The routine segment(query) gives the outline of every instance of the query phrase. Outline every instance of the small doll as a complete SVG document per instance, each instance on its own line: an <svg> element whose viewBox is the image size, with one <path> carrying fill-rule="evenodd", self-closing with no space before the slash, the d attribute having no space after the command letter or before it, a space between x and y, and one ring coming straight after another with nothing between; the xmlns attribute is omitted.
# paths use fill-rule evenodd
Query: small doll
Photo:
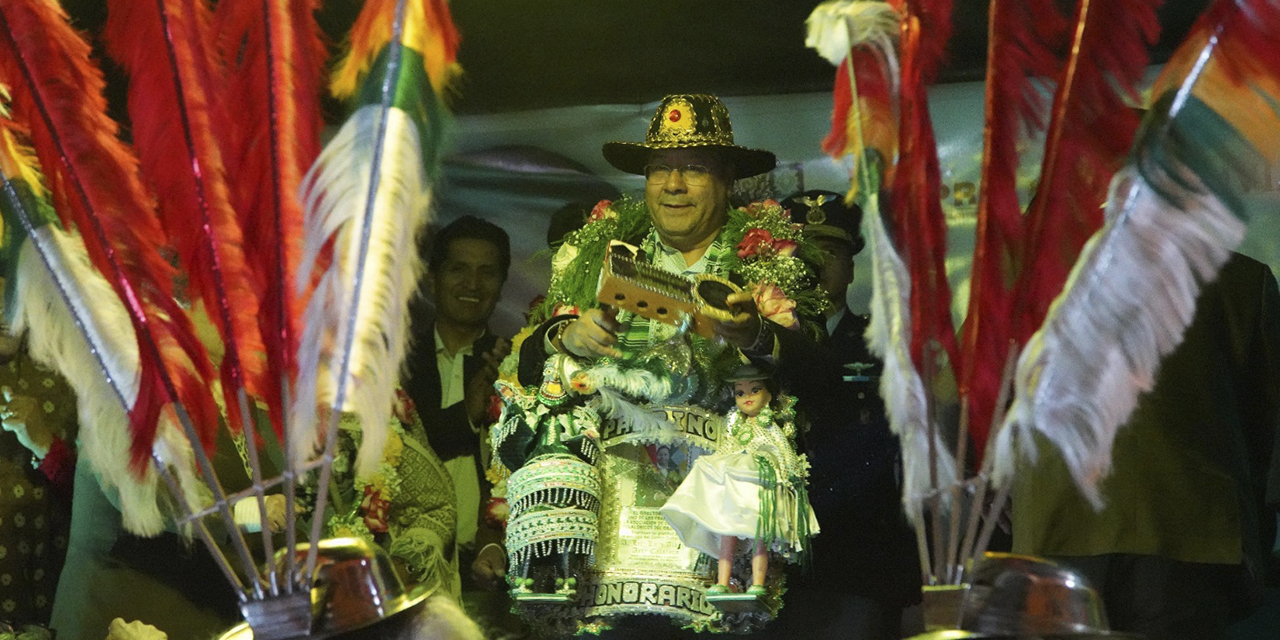
<svg viewBox="0 0 1280 640"><path fill-rule="evenodd" d="M512 592L516 599L566 603L576 597L577 569L594 561L601 479L595 465L598 455L598 415L586 405L585 387L574 383L573 363L560 353L548 359L544 371L544 382L537 388L518 388L500 380L497 386L506 405L501 420L491 428L495 456L506 468L514 470L506 482L510 510L506 530ZM554 564L554 593L536 593L535 583L550 587L546 580L535 578L534 564L545 565Z"/></svg>
<svg viewBox="0 0 1280 640"><path fill-rule="evenodd" d="M715 453L700 456L681 485L660 510L684 544L718 559L717 583L707 590L707 595L727 594L738 539L752 540L751 584L746 593L759 597L767 594L765 580L771 551L787 557L804 551L810 536L818 534L817 520L808 504L806 491L807 459L794 451L794 397L776 394L772 380L755 366L746 365L730 376L736 408L730 411Z"/></svg>

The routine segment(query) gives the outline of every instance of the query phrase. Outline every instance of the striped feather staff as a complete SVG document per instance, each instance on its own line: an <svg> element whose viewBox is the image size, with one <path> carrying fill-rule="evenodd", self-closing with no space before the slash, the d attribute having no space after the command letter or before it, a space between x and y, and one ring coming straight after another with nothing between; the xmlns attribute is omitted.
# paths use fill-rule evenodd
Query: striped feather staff
<svg viewBox="0 0 1280 640"><path fill-rule="evenodd" d="M981 460L999 389L1001 371L1013 330L1017 275L1023 246L1023 216L1017 193L1020 143L1043 132L1048 108L1040 87L1058 76L1062 65L1058 54L1070 24L1053 3L1042 0L995 1L989 6L983 153L969 300L962 330L958 387L967 402L969 428L976 460Z"/></svg>
<svg viewBox="0 0 1280 640"><path fill-rule="evenodd" d="M902 252L911 276L912 287L910 295L913 324L910 340L913 362L927 376L936 370L938 355L948 356L947 368L954 366L958 359L950 308L951 296L945 270L946 236L945 221L939 197L941 182L936 143L928 107L927 86L934 80L951 32L951 0L904 0L901 42L902 110L899 127L899 160L888 194L892 223L889 229Z"/></svg>
<svg viewBox="0 0 1280 640"><path fill-rule="evenodd" d="M907 0L901 3L902 23L900 41L902 98L898 132L898 161L887 190L888 210L886 232L906 268L908 287L900 293L909 302L902 335L891 335L892 339L906 341L915 375L919 378L924 402L917 406L916 421L897 427L904 451L904 503L917 504L958 480L954 458L942 443L930 406L933 382L957 363L956 344L950 309L950 289L945 270L946 229L938 195L941 183L936 145L928 105L927 85L936 77L950 35L952 3L948 0ZM939 510L934 508L935 546L940 538L937 534ZM916 521L917 531L922 531L923 523Z"/></svg>
<svg viewBox="0 0 1280 640"><path fill-rule="evenodd" d="M305 313L298 360L299 373L291 422L291 456L298 467L322 444L316 434L317 408L326 408L323 461L332 461L339 413L354 412L363 428L363 439L357 458L357 474L374 468L380 458L408 335L407 303L417 286L421 269L415 239L427 223L433 173L441 146L446 112L439 96L456 70L455 54L458 39L445 4L438 0L374 0L366 3L353 29L349 51L335 72L331 89L337 98L354 98L355 110L304 178L305 229L302 264L295 287L301 289L314 280L317 284ZM317 504L326 501L330 464L322 465ZM313 270L315 257L331 246L333 259L326 270ZM310 577L317 547L311 546L303 576ZM312 523L312 540L319 539L321 517Z"/></svg>
<svg viewBox="0 0 1280 640"><path fill-rule="evenodd" d="M1148 65L1148 48L1156 42L1160 28L1156 12L1161 0L1126 0L1111 2L1080 0L1076 9L1074 34L1064 68L1059 75L1037 188L1026 215L1016 306L1019 311L1014 337L1020 345L1041 325L1053 298L1060 292L1070 269L1090 235L1102 226L1102 209L1111 177L1123 163L1140 120L1132 105L1139 103L1138 88Z"/></svg>
<svg viewBox="0 0 1280 640"><path fill-rule="evenodd" d="M299 268L303 229L303 213L298 191L304 174L319 154L321 121L320 102L325 51L314 16L317 2L281 0L225 0L217 5L216 24L218 48L228 65L226 94L240 96L239 115L220 139L229 168L228 182L244 239L245 260L262 305L258 320L264 346L267 372L261 389L278 442L287 449L290 442L285 421L290 384L297 374L295 359L302 304L311 291L307 288L296 295L292 286ZM267 521L264 487L256 432L244 433L244 447L250 466L258 507L257 522ZM295 513L297 468L286 462L283 481L286 514ZM276 594L281 586L274 563L266 563L268 581ZM285 548L294 549L296 544L296 522L290 519L286 531ZM274 545L269 528L263 528L264 557L273 557ZM296 554L286 553L284 572L288 577L294 574ZM285 593L293 593L298 582L289 578L283 581Z"/></svg>
<svg viewBox="0 0 1280 640"><path fill-rule="evenodd" d="M24 126L47 179L53 204L65 227L80 229L91 264L105 277L118 300L122 302L137 342L138 371L136 397L129 406L132 440L129 459L134 474L145 478L162 409L168 403L180 402L179 417L185 419L184 430L191 441L212 441L218 413L203 382L212 370L186 314L172 298L173 269L162 259L159 247L165 237L153 213L153 203L139 179L136 159L117 136L117 127L106 114L102 75L91 62L89 47L68 24L56 4L42 0L17 0L0 5L0 78L13 87L13 118ZM143 498L132 515L125 513L125 522L138 531L157 531L161 524ZM121 464L115 460L97 470L110 482Z"/></svg>
<svg viewBox="0 0 1280 640"><path fill-rule="evenodd" d="M174 410L162 412L150 456L155 471L136 475L120 462L129 459L131 444L128 411L137 398L140 379L138 346L127 311L106 279L95 268L79 235L63 230L49 202L33 153L20 142L24 129L4 115L0 118L0 169L3 178L0 205L6 231L5 257L11 266L6 283L7 313L12 317L15 333L26 335L29 352L36 361L62 372L76 392L78 417L82 426L79 446L106 486L118 490L123 524L131 531L153 536L162 530L166 517L157 504L157 478L163 478L182 509L188 513L203 503L204 486L196 479L191 443L180 429ZM203 521L195 521L195 529L210 549L217 549ZM226 563L219 565L232 585L243 592L243 584Z"/></svg>
<svg viewBox="0 0 1280 640"><path fill-rule="evenodd" d="M854 158L854 195L865 213L863 223L871 251L873 291L867 341L870 349L885 361L880 387L892 429L903 440L905 470L903 498L907 514L920 531L923 502L935 486L955 481L956 471L953 459L930 428L929 395L910 348L916 320L911 311L912 282L907 265L894 242L879 200L887 173L893 170L897 146L899 83L897 44L900 13L887 3L842 1L820 5L810 17L808 43L839 68L832 134L828 143L847 135L847 143L826 145L829 152L859 151ZM850 96L842 99L841 92L848 89ZM864 98L863 87L871 88ZM848 121L838 120L842 112Z"/></svg>
<svg viewBox="0 0 1280 640"><path fill-rule="evenodd" d="M1017 450L1035 460L1034 433L1042 434L1059 449L1082 493L1097 506L1102 504L1097 484L1110 470L1110 451L1116 432L1134 409L1139 394L1150 388L1161 357L1175 349L1191 320L1200 284L1213 278L1244 235L1246 212L1240 196L1264 183L1263 173L1280 157L1280 71L1270 62L1280 55L1280 5L1273 0L1221 0L1207 11L1165 68L1152 93L1156 98L1125 165L1111 181L1104 226L1088 241L1040 330L1031 338L1019 361L1016 379L1017 398L997 439L996 481L1007 482L1015 471Z"/></svg>
<svg viewBox="0 0 1280 640"><path fill-rule="evenodd" d="M225 94L237 96L239 116L231 122L230 133L221 137L233 202L244 237L245 256L261 303L259 325L266 352L268 372L263 393L278 435L283 435L282 383L296 376L296 353L302 304L310 290L295 297L292 286L299 268L303 231L303 211L298 192L304 174L319 154L322 124L320 101L326 52L313 14L318 8L317 0L222 0L217 6L218 47L228 64Z"/></svg>
<svg viewBox="0 0 1280 640"><path fill-rule="evenodd" d="M30 354L41 364L64 372L77 396L77 410L80 423L94 426L81 432L82 451L102 474L105 485L119 488L125 525L133 532L158 534L165 520L156 501L156 474L148 473L138 477L117 462L130 456L129 408L137 398L139 377L138 348L128 314L108 282L93 268L80 236L64 231L52 207L33 151L18 140L26 137L24 129L11 119L6 106L0 106L0 167L4 181L0 210L4 213L6 278L6 319L17 336L26 329Z"/></svg>

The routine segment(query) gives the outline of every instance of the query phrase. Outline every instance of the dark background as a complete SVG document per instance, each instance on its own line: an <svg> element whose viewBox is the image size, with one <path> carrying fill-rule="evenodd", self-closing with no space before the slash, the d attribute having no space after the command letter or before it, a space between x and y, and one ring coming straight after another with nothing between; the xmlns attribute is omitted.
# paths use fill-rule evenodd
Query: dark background
<svg viewBox="0 0 1280 640"><path fill-rule="evenodd" d="M732 96L831 91L834 68L805 45L805 19L819 2L812 0L453 0L450 5L463 41L459 55L465 73L454 108L458 114L492 113L571 105L648 103L663 94L690 91ZM941 82L978 80L984 75L988 0L955 0L953 16L955 28ZM1170 0L1160 10L1163 32L1152 53L1152 63L1164 62L1209 0ZM335 47L340 43L362 3L358 0L328 0L317 19ZM94 35L105 19L104 0L62 0L79 28ZM120 80L116 70L108 68L112 105L120 105Z"/></svg>

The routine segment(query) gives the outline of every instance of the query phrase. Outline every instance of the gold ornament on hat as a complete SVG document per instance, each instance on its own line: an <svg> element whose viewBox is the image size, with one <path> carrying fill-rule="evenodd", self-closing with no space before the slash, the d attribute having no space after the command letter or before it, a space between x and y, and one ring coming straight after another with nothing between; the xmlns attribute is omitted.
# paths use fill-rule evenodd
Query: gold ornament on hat
<svg viewBox="0 0 1280 640"><path fill-rule="evenodd" d="M661 117L658 136L677 140L685 138L695 131L696 116L692 104L685 99L676 99L669 102Z"/></svg>
<svg viewBox="0 0 1280 640"><path fill-rule="evenodd" d="M805 197L800 200L801 203L809 208L805 216L806 224L825 224L827 219L827 213L820 207L828 201L826 195L820 195L815 198Z"/></svg>

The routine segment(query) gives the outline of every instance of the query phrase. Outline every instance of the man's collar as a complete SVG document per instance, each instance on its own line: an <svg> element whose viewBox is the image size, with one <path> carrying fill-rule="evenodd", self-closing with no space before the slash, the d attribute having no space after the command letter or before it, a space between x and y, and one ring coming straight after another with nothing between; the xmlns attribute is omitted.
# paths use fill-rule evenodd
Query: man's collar
<svg viewBox="0 0 1280 640"><path fill-rule="evenodd" d="M656 252L660 252L662 256L656 255L650 259L656 262L661 261L676 265L685 265L680 271L687 272L698 272L706 270L698 268L702 264L714 261L718 262L724 250L724 244L721 238L723 227L717 233L716 237L706 249L700 258L692 264L687 264L681 251L665 243L655 227L652 227L649 234L650 244Z"/></svg>
<svg viewBox="0 0 1280 640"><path fill-rule="evenodd" d="M456 357L460 355L465 355L467 356L474 355L474 345L481 340L483 340L488 331L487 329L472 342L462 347L454 354L449 354L440 334L437 326L433 326L433 336L435 344L435 349L437 356L441 354L451 357Z"/></svg>
<svg viewBox="0 0 1280 640"><path fill-rule="evenodd" d="M849 311L847 306L842 306L836 313L826 318L826 325L828 336L834 336L836 329Z"/></svg>

